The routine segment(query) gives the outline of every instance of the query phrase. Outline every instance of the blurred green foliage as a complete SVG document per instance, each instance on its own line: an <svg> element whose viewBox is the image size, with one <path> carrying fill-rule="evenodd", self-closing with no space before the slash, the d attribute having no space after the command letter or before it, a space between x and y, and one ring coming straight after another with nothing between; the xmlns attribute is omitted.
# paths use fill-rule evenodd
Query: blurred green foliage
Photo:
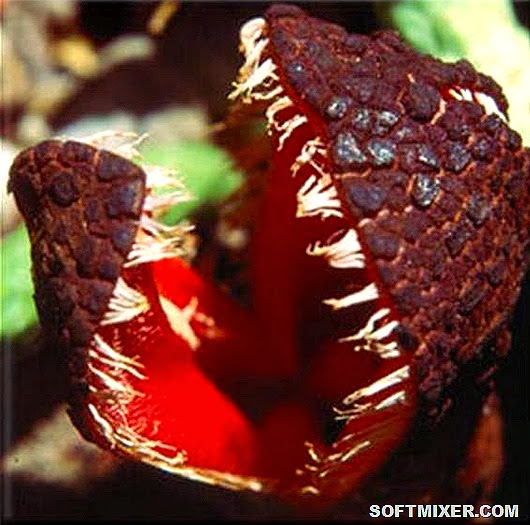
<svg viewBox="0 0 530 525"><path fill-rule="evenodd" d="M435 55L446 60L457 60L466 55L466 35L461 34L452 27L450 8L453 0L447 0L443 2L434 2L430 0L405 0L394 5L391 11L392 21L402 34L417 50ZM458 4L466 4L465 0L458 0Z"/></svg>
<svg viewBox="0 0 530 525"><path fill-rule="evenodd" d="M157 144L150 144L148 140L142 147L141 154L147 163L175 169L191 196L190 200L177 205L170 209L164 217L164 221L168 224L175 224L189 215L199 207L208 204L216 204L228 196L239 187L243 180L243 175L234 169L232 161L225 151L211 144L203 142L179 142L172 144L161 143Z"/></svg>
<svg viewBox="0 0 530 525"><path fill-rule="evenodd" d="M22 332L36 322L37 314L33 299L33 286L31 278L31 263L29 238L25 227L21 226L2 239L0 263L1 275L1 334L12 336Z"/></svg>
<svg viewBox="0 0 530 525"><path fill-rule="evenodd" d="M390 11L391 19L401 33L417 50L435 55L446 60L454 60L476 54L478 48L485 49L485 38L492 29L497 33L501 27L506 26L515 37L522 35L528 38L526 30L519 24L512 7L510 0L446 0L442 1L424 0L404 0L392 4ZM486 47L486 55L491 54L492 50ZM496 42L501 48L507 42Z"/></svg>

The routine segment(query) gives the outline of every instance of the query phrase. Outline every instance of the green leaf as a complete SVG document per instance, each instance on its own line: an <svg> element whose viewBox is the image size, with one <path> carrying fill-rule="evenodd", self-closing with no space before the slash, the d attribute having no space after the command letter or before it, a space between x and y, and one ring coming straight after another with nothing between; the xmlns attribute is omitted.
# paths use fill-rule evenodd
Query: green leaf
<svg viewBox="0 0 530 525"><path fill-rule="evenodd" d="M465 37L455 31L451 22L451 14L446 8L453 3L449 1L440 3L427 0L408 0L396 4L391 10L392 21L406 39L419 51L435 55L446 60L455 60L464 56L466 51Z"/></svg>
<svg viewBox="0 0 530 525"><path fill-rule="evenodd" d="M179 204L167 212L164 221L169 224L175 224L204 204L214 204L224 199L239 187L243 180L243 175L234 168L231 160L225 151L211 144L203 142L178 142L173 144L152 144L146 143L142 148L142 155L147 163L175 169L192 196L192 201Z"/></svg>
<svg viewBox="0 0 530 525"><path fill-rule="evenodd" d="M2 239L0 248L1 252L0 267L2 277L0 286L2 315L1 320L1 335L15 336L31 326L37 321L37 314L33 297L33 284L31 278L31 262L29 238L25 227L21 226Z"/></svg>

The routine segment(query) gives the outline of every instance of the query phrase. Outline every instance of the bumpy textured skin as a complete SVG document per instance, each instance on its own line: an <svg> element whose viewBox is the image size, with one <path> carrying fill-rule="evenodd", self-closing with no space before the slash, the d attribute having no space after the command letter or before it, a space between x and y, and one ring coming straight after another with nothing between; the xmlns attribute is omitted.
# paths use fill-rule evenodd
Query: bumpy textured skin
<svg viewBox="0 0 530 525"><path fill-rule="evenodd" d="M145 173L133 163L112 153L79 142L50 140L25 150L18 155L11 168L8 189L14 193L17 204L26 222L31 240L32 270L35 289L35 299L41 323L45 332L65 354L72 383L81 387L84 381L88 344L103 317L122 267L134 242L145 196Z"/></svg>
<svg viewBox="0 0 530 525"><path fill-rule="evenodd" d="M392 31L379 31L370 36L348 34L343 28L310 17L294 6L272 6L266 14L269 50L287 92L322 129L330 155L337 189L358 230L369 258L378 270L379 284L399 313L401 322L397 332L401 346L415 354L424 408L434 417L443 413L460 378L471 375L483 380L493 372L499 357L508 351L510 344L508 324L528 262L530 227L530 151L522 147L520 136L494 114L487 115L480 103L457 100L448 90L464 88L490 96L504 114L508 106L499 86L490 78L477 72L465 59L451 65L413 51ZM435 118L443 98L446 110Z"/></svg>

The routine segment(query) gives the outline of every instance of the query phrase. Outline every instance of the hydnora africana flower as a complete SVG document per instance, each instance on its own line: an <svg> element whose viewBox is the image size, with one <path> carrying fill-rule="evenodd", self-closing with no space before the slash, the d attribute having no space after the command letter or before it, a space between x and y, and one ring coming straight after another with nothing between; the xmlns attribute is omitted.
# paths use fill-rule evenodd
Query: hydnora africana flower
<svg viewBox="0 0 530 525"><path fill-rule="evenodd" d="M30 231L37 305L42 325L64 354L72 384L70 416L84 435L102 446L182 476L234 489L277 493L292 499L330 503L348 494L380 468L419 421L435 425L457 398L461 383L486 384L509 347L508 323L527 264L530 216L530 155L506 122L506 101L498 85L464 61L449 65L412 51L395 33L384 31L370 36L348 35L342 28L311 18L294 6L272 6L264 17L251 20L241 28L241 49L246 57L230 98L235 101L226 122L244 122L260 114L266 121L273 157L248 247L251 307L243 308L192 267L196 238L188 225L164 226L158 217L186 193L173 177L157 169L134 164L135 141L111 147L101 137L84 142L49 140L21 153L12 166L10 184Z"/></svg>

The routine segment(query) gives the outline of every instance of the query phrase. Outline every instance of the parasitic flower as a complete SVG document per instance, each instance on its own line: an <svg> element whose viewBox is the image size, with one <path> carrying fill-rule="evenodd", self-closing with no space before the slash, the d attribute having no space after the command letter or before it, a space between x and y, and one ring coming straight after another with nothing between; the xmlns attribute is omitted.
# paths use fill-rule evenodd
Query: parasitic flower
<svg viewBox="0 0 530 525"><path fill-rule="evenodd" d="M42 324L64 356L71 384L70 415L84 436L106 448L188 478L236 489L277 493L291 499L327 504L349 494L383 465L417 423L434 425L447 411L463 382L486 383L509 347L508 323L527 264L530 218L530 154L506 122L506 102L498 85L464 61L451 65L412 51L394 32L382 31L370 36L348 35L341 27L311 18L296 7L276 5L241 28L241 48L246 58L230 96L234 103L226 122L227 129L263 116L267 122L271 155L250 232L251 243L242 247L249 266L250 307L244 308L193 267L194 236L188 226L166 227L157 220L183 193L165 173L133 164L134 144L113 148L101 142L46 141L20 154L11 168L10 184L30 231L37 306Z"/></svg>

